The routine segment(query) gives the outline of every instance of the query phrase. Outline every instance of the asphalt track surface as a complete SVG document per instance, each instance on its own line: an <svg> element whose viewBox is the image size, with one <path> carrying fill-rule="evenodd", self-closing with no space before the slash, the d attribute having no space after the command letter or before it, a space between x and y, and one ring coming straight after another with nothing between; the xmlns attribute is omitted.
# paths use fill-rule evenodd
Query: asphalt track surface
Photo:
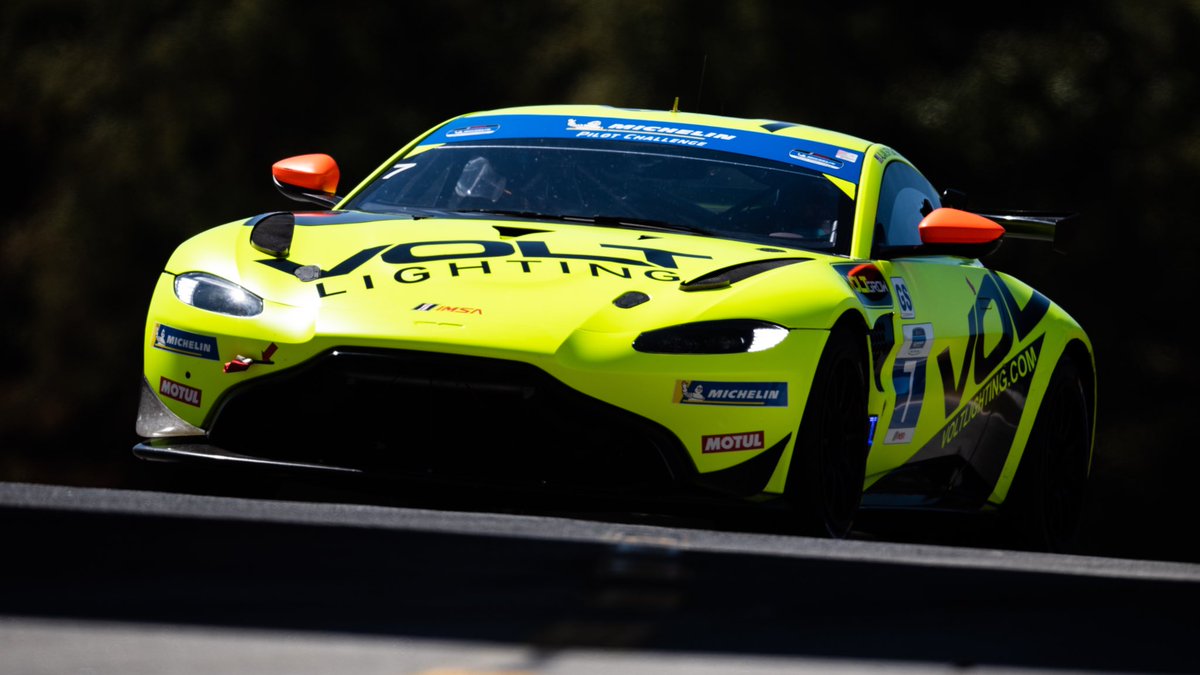
<svg viewBox="0 0 1200 675"><path fill-rule="evenodd" d="M187 484L165 489L131 489L9 482L0 485L0 673L274 673L503 674L528 673L799 673L1080 672L1200 673L1200 564L1033 553L1005 549L856 538L832 541L736 527L703 528L704 518L648 519L493 502L450 508L436 502L353 499L343 492L202 490Z"/></svg>

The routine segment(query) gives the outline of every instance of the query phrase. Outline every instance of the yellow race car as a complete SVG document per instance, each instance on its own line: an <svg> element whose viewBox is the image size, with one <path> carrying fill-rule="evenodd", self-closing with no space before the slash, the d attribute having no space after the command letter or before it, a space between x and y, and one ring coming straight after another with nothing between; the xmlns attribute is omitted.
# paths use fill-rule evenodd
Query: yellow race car
<svg viewBox="0 0 1200 675"><path fill-rule="evenodd" d="M1096 406L1096 372L1089 336L1067 312L1033 288L980 262L1009 236L1066 245L1074 218L1020 212L977 214L935 187L891 146L790 122L599 106L558 105L489 110L452 118L414 139L343 195L334 159L320 153L288 158L272 167L277 187L306 210L269 212L211 228L182 243L166 263L148 309L136 456L157 460L202 460L488 484L553 486L620 493L699 494L786 504L805 532L846 537L860 509L933 509L1008 514L1035 546L1062 551L1077 532L1091 462Z"/></svg>

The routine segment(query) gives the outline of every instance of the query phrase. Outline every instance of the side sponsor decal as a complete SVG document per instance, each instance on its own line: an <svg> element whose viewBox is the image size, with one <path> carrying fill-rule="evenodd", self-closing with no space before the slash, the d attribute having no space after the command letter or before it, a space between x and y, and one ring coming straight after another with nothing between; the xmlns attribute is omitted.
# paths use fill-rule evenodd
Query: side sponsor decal
<svg viewBox="0 0 1200 675"><path fill-rule="evenodd" d="M901 319L911 319L915 318L915 309L910 292L907 288L906 283L902 277L892 277L891 281L897 297L897 303L901 312Z"/></svg>
<svg viewBox="0 0 1200 675"><path fill-rule="evenodd" d="M764 431L756 431L736 434L706 435L702 437L702 453L710 453L761 449L765 447Z"/></svg>
<svg viewBox="0 0 1200 675"><path fill-rule="evenodd" d="M888 308L892 307L891 293L881 271L874 265L870 263L850 263L833 265L844 277L851 288L856 294L864 305L877 308Z"/></svg>
<svg viewBox="0 0 1200 675"><path fill-rule="evenodd" d="M1015 398L1016 402L1022 404L1028 393L1030 381L1035 373L1044 336L1041 336L1030 345L1007 361L966 403L956 414L949 418L938 439L942 448L950 446L961 433L979 416L994 411L998 407L997 402L1004 402L1004 398ZM1014 430L1023 405L1018 410L1012 425Z"/></svg>
<svg viewBox="0 0 1200 675"><path fill-rule="evenodd" d="M155 324L153 347L160 349L199 358L211 360L219 360L219 352L216 338L177 329L161 324Z"/></svg>
<svg viewBox="0 0 1200 675"><path fill-rule="evenodd" d="M933 324L916 324L902 326L903 340L892 370L892 376L896 397L895 409L884 439L884 444L901 444L910 442L913 438L925 396L927 365L933 342Z"/></svg>
<svg viewBox="0 0 1200 675"><path fill-rule="evenodd" d="M159 393L162 395L189 405L199 407L201 404L201 390L176 382L165 377L161 377Z"/></svg>
<svg viewBox="0 0 1200 675"><path fill-rule="evenodd" d="M898 357L909 358L927 357L929 355L934 337L933 327L931 323L906 325L902 327L903 337L903 342Z"/></svg>
<svg viewBox="0 0 1200 675"><path fill-rule="evenodd" d="M933 466L925 463L953 456L961 457L970 468L970 472L957 472L958 482L952 489L964 496L983 501L997 482L1015 439L1017 429L1025 412L1031 383L1038 369L1045 335L1029 338L1046 314L1050 303L1044 295L1034 291L1024 305L1020 306L1005 283L992 271L982 277L974 302L965 315L968 328L967 344L957 368L949 348L943 349L936 358L944 389L944 423L905 463L906 467ZM869 491L886 494L892 490L905 491L905 472L897 472L876 482ZM984 313L997 315L990 322L999 321L999 331L984 341ZM968 380L978 386L967 397Z"/></svg>
<svg viewBox="0 0 1200 675"><path fill-rule="evenodd" d="M762 383L744 382L726 382L677 380L673 401L676 403L698 405L781 407L787 406L787 382L766 382Z"/></svg>
<svg viewBox="0 0 1200 675"><path fill-rule="evenodd" d="M945 413L948 418L960 405L969 374L976 385L980 385L1010 353L1014 345L1022 342L1045 315L1049 306L1049 299L1035 291L1024 308L1019 307L1008 288L991 272L983 278L974 303L967 311L968 341L957 375L949 348L938 354L937 361L944 388ZM984 339L984 313L990 310L996 312L1001 325L999 338L988 351Z"/></svg>

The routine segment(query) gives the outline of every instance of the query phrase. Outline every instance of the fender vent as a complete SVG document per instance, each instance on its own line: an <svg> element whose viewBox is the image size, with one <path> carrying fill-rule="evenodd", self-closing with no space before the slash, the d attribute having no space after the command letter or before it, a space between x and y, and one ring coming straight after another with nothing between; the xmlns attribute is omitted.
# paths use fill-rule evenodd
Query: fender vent
<svg viewBox="0 0 1200 675"><path fill-rule="evenodd" d="M278 258L284 258L289 254L295 225L295 216L289 212L274 212L255 217L249 224L253 227L250 236L250 243L258 250Z"/></svg>

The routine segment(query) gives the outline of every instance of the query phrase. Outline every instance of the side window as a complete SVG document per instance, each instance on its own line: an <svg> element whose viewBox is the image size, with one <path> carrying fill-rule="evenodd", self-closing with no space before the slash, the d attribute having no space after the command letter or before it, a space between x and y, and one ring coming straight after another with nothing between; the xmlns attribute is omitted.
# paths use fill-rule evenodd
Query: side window
<svg viewBox="0 0 1200 675"><path fill-rule="evenodd" d="M882 182L876 217L876 247L917 246L921 244L918 226L923 217L933 209L940 207L940 198L930 183L912 167L900 161L893 161L886 167Z"/></svg>

